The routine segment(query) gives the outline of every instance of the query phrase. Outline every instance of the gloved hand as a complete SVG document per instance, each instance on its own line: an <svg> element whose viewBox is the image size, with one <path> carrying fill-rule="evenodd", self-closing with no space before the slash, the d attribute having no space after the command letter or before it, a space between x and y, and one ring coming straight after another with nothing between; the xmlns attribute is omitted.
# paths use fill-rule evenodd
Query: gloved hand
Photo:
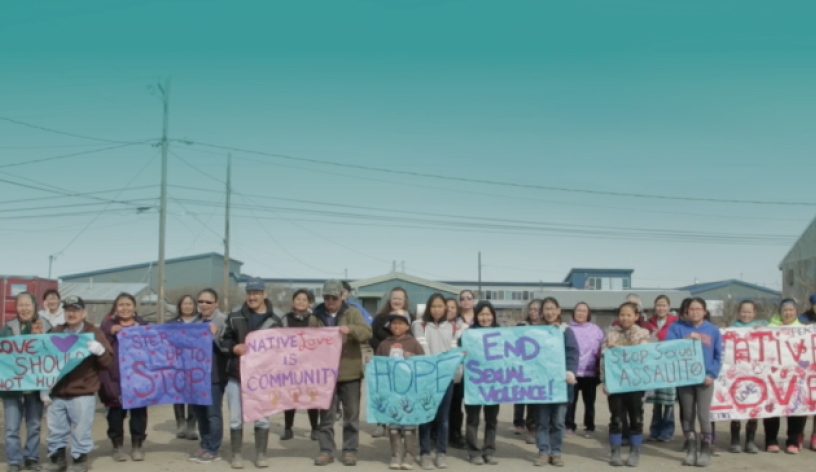
<svg viewBox="0 0 816 472"><path fill-rule="evenodd" d="M566 382L571 385L573 385L577 383L577 381L574 373L570 371L566 371Z"/></svg>
<svg viewBox="0 0 816 472"><path fill-rule="evenodd" d="M105 347L97 341L93 340L88 342L87 345L88 348L91 353L96 356L102 356L106 351Z"/></svg>
<svg viewBox="0 0 816 472"><path fill-rule="evenodd" d="M40 398L42 402L43 402L45 406L49 406L52 402L52 400L48 391L42 390L44 391L40 391Z"/></svg>

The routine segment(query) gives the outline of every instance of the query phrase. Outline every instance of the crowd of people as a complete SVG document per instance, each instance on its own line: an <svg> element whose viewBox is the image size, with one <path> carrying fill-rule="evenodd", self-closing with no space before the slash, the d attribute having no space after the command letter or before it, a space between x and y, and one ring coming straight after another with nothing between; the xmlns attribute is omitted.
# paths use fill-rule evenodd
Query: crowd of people
<svg viewBox="0 0 816 472"><path fill-rule="evenodd" d="M595 406L599 384L606 397L610 411L609 438L611 466L638 466L643 441L665 442L675 437L675 404L679 403L685 454L683 465L706 467L714 454L714 429L709 417L714 381L719 375L723 344L719 328L710 322L706 302L700 298L684 299L677 314L672 312L670 299L663 295L656 298L652 317L646 317L641 300L633 294L617 309L617 317L606 332L593 322L590 306L582 302L573 307L571 322L562 321L562 310L556 298L530 301L521 325L555 327L563 333L568 403L513 405L513 431L538 448L534 465L564 467L562 448L564 437L577 434L576 407L583 400L583 438L595 437ZM403 357L438 354L459 347L465 330L499 327L497 313L489 301L477 302L472 291L461 291L458 300L436 293L430 296L420 317L411 312L407 291L398 287L391 290L374 319L358 304L350 300L351 286L336 279L324 283L322 304L315 305L313 293L300 289L293 294L291 311L282 317L276 315L262 279L249 279L243 306L228 315L218 309L218 292L204 288L196 297L187 294L178 301L176 316L167 323L207 323L213 336L212 352L211 405L174 405L178 438L199 442L188 460L206 464L220 460L224 425L222 406L226 395L231 468L244 468L240 357L246 354L245 338L253 331L283 327L337 327L344 338L333 403L328 410L307 410L313 440L318 442L317 466L326 466L336 460L335 422L343 424L339 461L347 467L357 465L364 344L370 345L375 355ZM85 301L73 295L62 299L56 290L48 290L43 297L44 308L38 312L36 297L25 291L16 297L17 318L4 325L0 337L52 333L93 334L87 345L90 355L48 391L3 392L5 450L9 471L40 470L40 422L46 416L47 471L80 472L88 471L88 455L94 447L91 435L97 395L105 407L108 436L113 446L113 461L144 461L148 419L147 408L122 408L117 332L149 323L137 313L137 301L127 293L120 294L98 327L87 320ZM431 422L414 426L378 424L372 436L389 438L392 453L389 468L398 470L447 468L447 446L466 450L471 465L498 464L497 436L499 405L463 405L465 382L461 365ZM688 338L699 340L704 354L705 382L695 385L651 391L610 394L605 385L603 355L609 348ZM795 300L783 299L778 315L766 322L757 318L757 306L752 301L741 301L735 327L791 326L816 322L816 295L812 296L810 311L800 315ZM730 453L759 453L755 440L758 420L746 421L744 443L741 437L741 421L731 421ZM268 468L269 419L254 421L254 467ZM793 455L802 449L806 416L788 416L784 451ZM765 452L781 452L778 437L781 418L764 418ZM280 440L293 439L294 410L286 411ZM648 429L644 421L644 403L653 403L653 414ZM125 451L125 422L127 418L131 442L130 455ZM816 451L816 424L809 446ZM477 435L482 419L485 431L481 443ZM19 437L23 422L27 433L24 441ZM628 444L630 450L624 461L622 447Z"/></svg>

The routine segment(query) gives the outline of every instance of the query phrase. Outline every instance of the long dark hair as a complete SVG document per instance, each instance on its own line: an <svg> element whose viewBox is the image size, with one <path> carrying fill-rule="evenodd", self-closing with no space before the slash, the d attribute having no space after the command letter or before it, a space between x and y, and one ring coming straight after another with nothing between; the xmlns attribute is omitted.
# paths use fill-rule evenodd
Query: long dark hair
<svg viewBox="0 0 816 472"><path fill-rule="evenodd" d="M192 315L195 316L197 312L197 301L192 296L188 294L189 295L183 295L179 300L177 304L177 315L182 318L183 314L181 309L183 302L187 299L191 300L193 304L193 311ZM135 309L135 304L134 307Z"/></svg>
<svg viewBox="0 0 816 472"><path fill-rule="evenodd" d="M127 298L133 303L134 307L134 314L136 313L136 309L137 305L136 300L134 296L130 294L125 292L121 292L116 298L113 303L112 307L110 311L110 315L116 314L116 307L119 301L123 298Z"/></svg>
<svg viewBox="0 0 816 472"><path fill-rule="evenodd" d="M548 321L544 317L544 305L548 303L554 304L557 308L561 308L559 302L553 297L547 297L542 300L541 305L541 316L543 324L548 324ZM560 325L562 321L561 314L559 314L558 318L555 325Z"/></svg>
<svg viewBox="0 0 816 472"><path fill-rule="evenodd" d="M447 304L445 299L443 295L439 293L433 293L429 298L425 306L425 310L422 318L423 322L428 323L432 323L436 321L433 318L430 313L430 308L433 301L437 300L441 300L443 304L444 308L443 315L441 319L443 321L447 320Z"/></svg>
<svg viewBox="0 0 816 472"><path fill-rule="evenodd" d="M582 305L586 306L588 312L587 315L587 322L591 322L591 309L588 303L581 301L576 304L573 309L573 320L574 318L575 309L580 305Z"/></svg>
<svg viewBox="0 0 816 472"><path fill-rule="evenodd" d="M497 327L499 326L495 309L492 304L488 301L480 301L474 309L474 325L470 328L483 328L478 321L478 316L481 311L486 308L489 310L492 315L493 319L492 325L489 327Z"/></svg>

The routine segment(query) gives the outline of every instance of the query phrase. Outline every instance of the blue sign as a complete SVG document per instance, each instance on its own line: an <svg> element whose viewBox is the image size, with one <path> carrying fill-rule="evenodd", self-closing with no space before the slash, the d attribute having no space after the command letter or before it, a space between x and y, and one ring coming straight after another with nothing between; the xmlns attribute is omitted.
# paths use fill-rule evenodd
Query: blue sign
<svg viewBox="0 0 816 472"><path fill-rule="evenodd" d="M49 390L63 377L69 373L90 355L87 346L88 342L94 340L94 335L90 333L74 334L60 334L23 335L0 338L0 391L26 391Z"/></svg>
<svg viewBox="0 0 816 472"><path fill-rule="evenodd" d="M129 328L118 332L119 351L120 381L123 408L128 409L160 404L184 404L211 405L212 335L208 324L202 323L153 325Z"/></svg>
<svg viewBox="0 0 816 472"><path fill-rule="evenodd" d="M374 356L366 365L365 371L366 387L367 419L368 423L376 423L406 425L417 425L427 423L434 419L442 399L451 383L458 367L462 361L462 349L454 349L441 354L433 355L412 356L407 358L395 358L383 356Z"/></svg>
<svg viewBox="0 0 816 472"><path fill-rule="evenodd" d="M652 390L663 388L703 384L706 375L702 349L700 341L689 339L608 348L604 352L603 358L604 366L604 382L609 394Z"/></svg>
<svg viewBox="0 0 816 472"><path fill-rule="evenodd" d="M486 405L508 403L541 404L546 403L568 403L568 390L566 382L566 364L563 332L558 327L544 326L524 326L526 327L469 329L463 332L462 346L466 353L464 374L465 390L465 403L471 405Z"/></svg>

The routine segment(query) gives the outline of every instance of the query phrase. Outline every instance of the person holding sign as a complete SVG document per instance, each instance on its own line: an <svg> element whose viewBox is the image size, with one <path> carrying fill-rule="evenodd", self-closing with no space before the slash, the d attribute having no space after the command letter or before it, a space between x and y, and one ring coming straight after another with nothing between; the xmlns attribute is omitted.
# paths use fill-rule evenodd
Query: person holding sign
<svg viewBox="0 0 816 472"><path fill-rule="evenodd" d="M86 358L72 371L60 379L52 389L50 396L51 404L47 412L48 431L47 446L50 463L46 470L53 472L88 472L88 455L93 447L92 431L96 402L96 395L100 388L99 372L103 371L116 362L109 344L102 332L94 325L86 321L87 312L85 308L85 303L80 297L68 296L63 301L66 319L66 324L53 328L52 333L61 333L77 335L81 333L92 333L95 339L86 344L92 356ZM73 462L68 470L67 466L69 437Z"/></svg>
<svg viewBox="0 0 816 472"><path fill-rule="evenodd" d="M174 414L176 421L177 429L176 438L181 439L197 440L199 439L196 429L196 418L193 413L193 405L174 404ZM197 304L195 299L190 295L183 295L177 304L177 316L168 320L166 323L171 324L184 324L200 322L200 317L197 311Z"/></svg>
<svg viewBox="0 0 816 472"><path fill-rule="evenodd" d="M664 442L668 441L674 436L675 428L675 420L674 405L676 401L676 387L655 390L654 394L648 397L646 401L654 404L653 413L648 440ZM656 328L655 335L659 341L665 341L670 326L678 320L678 316L670 314L670 299L665 295L659 295L654 302L654 314L648 322Z"/></svg>
<svg viewBox="0 0 816 472"><path fill-rule="evenodd" d="M790 454L797 454L800 449L800 437L803 435L807 420L807 416L787 416L787 429L786 452ZM802 324L799 319L797 306L795 301L791 299L783 299L780 305L780 315L773 316L768 324L769 327L780 327L801 326ZM779 417L762 419L766 438L766 452L779 453L778 435L781 421Z"/></svg>
<svg viewBox="0 0 816 472"><path fill-rule="evenodd" d="M422 320L413 321L412 329L413 335L420 344L425 354L441 354L457 347L459 338L464 329L464 325L459 325L457 320L450 320L447 316L446 301L440 293L433 293L428 300ZM432 426L436 425L436 446L437 452L435 464L438 469L447 468L446 458L449 432L449 415L454 383L451 383L442 399L435 418L432 422L420 425L420 464L423 470L429 470L433 468L434 462L431 457Z"/></svg>
<svg viewBox="0 0 816 472"><path fill-rule="evenodd" d="M562 403L540 404L535 406L536 414L536 444L539 452L533 464L537 466L543 466L548 463L557 467L563 467L562 450L563 439L565 434L565 419L569 401ZM561 309L557 300L551 297L546 297L542 303L542 314L545 325L557 327L562 331L564 337L566 372L568 399L574 396L573 388L577 381L575 375L578 368L580 353L578 343L572 330L561 321Z"/></svg>
<svg viewBox="0 0 816 472"><path fill-rule="evenodd" d="M419 342L409 334L410 324L410 318L403 314L393 313L388 316L388 328L392 334L380 343L374 355L380 356L405 358L416 355L423 355L425 352ZM389 466L391 470L413 470L416 457L416 425L407 426L403 425L392 424L388 426L392 456ZM404 442L404 455L400 453L403 444Z"/></svg>
<svg viewBox="0 0 816 472"><path fill-rule="evenodd" d="M493 405L465 405L466 419L466 440L468 448L468 453L471 464L478 465L488 464L493 465L499 464L494 457L496 450L496 435L498 422L499 404ZM490 302L482 301L475 307L475 324L469 329L488 328L494 328L499 327L495 310ZM479 448L477 444L479 423L482 410L484 411L485 426L483 447Z"/></svg>
<svg viewBox="0 0 816 472"><path fill-rule="evenodd" d="M626 462L627 466L634 467L638 465L640 452L643 441L643 392L639 391L611 394L605 385L603 389L608 398L610 416L609 437L611 453L609 464L613 466L620 466L624 465L621 455L623 424L622 417L627 416L629 420L630 442L630 453ZM612 327L604 339L601 355L609 348L649 343L650 334L648 330L637 325L638 313L638 306L631 302L624 302L618 309L618 324ZM605 368L602 361L600 367L601 382L605 380Z"/></svg>
<svg viewBox="0 0 816 472"><path fill-rule="evenodd" d="M740 303L738 307L738 317L732 326L738 328L760 328L767 325L767 321L756 319L757 308L755 303L750 300L745 300ZM746 437L744 450L748 453L758 453L759 451L755 443L755 435L758 428L758 421L754 419L746 421ZM732 421L730 425L731 435L731 443L729 451L733 453L739 453L743 450L741 446L740 439L741 421Z"/></svg>
<svg viewBox="0 0 816 472"><path fill-rule="evenodd" d="M229 426L232 457L231 467L235 469L243 468L242 448L243 442L243 425L240 370L240 356L246 355L247 349L245 342L247 334L254 331L279 327L281 323L278 317L274 314L272 302L268 298L265 283L261 278L252 278L247 281L245 288L246 292L245 302L239 311L228 314L222 340L222 347L232 354L227 361L228 381L226 391L230 417ZM269 467L265 455L268 445L269 422L266 417L254 422L255 442L255 466L259 468Z"/></svg>
<svg viewBox="0 0 816 472"><path fill-rule="evenodd" d="M710 408L714 390L713 383L720 371L723 348L722 338L719 329L713 324L705 319L707 312L705 300L695 297L689 304L686 318L678 321L670 326L666 339L670 340L690 338L701 341L706 374L704 383L697 385L679 387L678 392L682 409L682 422L688 444L687 455L682 463L688 466L694 465L705 468L710 464L712 440L712 429L710 419ZM701 433L699 447L699 457L695 425L695 411L699 420Z"/></svg>
<svg viewBox="0 0 816 472"><path fill-rule="evenodd" d="M368 325L359 310L341 301L343 286L339 280L332 279L325 283L323 289L324 302L315 308L314 313L326 327L338 327L343 337L343 343L337 382L331 408L320 412L319 435L320 453L315 460L315 465L324 466L334 461L336 446L334 439L334 426L338 404L342 404L343 422L343 450L342 463L347 466L355 466L357 462L357 453L359 445L359 422L361 382L363 367L361 345L371 339L372 327Z"/></svg>
<svg viewBox="0 0 816 472"><path fill-rule="evenodd" d="M526 444L535 444L535 417L534 404L514 404L513 432L518 435L526 434ZM520 322L517 326L535 326L543 323L541 316L541 299L534 299L529 302L525 311L527 314L527 318ZM526 412L526 421L525 418L525 410Z"/></svg>
<svg viewBox="0 0 816 472"><path fill-rule="evenodd" d="M282 322L282 327L322 327L323 323L315 316L309 312L309 302L308 291L301 289L295 292L293 296L292 307L292 311L283 317ZM284 431L280 440L291 440L294 436L293 427L296 410L293 409L284 411ZM318 422L319 410L315 409L309 409L307 411L311 427L311 440L318 440Z"/></svg>
<svg viewBox="0 0 816 472"><path fill-rule="evenodd" d="M575 335L578 344L580 356L576 376L577 383L570 401L565 422L567 429L566 435L574 434L577 426L575 422L575 412L577 407L579 394L583 394L584 408L584 438L591 438L595 431L595 405L597 388L599 381L599 370L598 366L602 344L604 340L603 330L596 324L591 321L591 313L589 305L584 302L580 302L573 308L573 320L570 324L570 328Z"/></svg>
<svg viewBox="0 0 816 472"><path fill-rule="evenodd" d="M457 381L455 380L451 403L449 423L449 445L454 448L459 449L463 449L468 446L462 435L462 429L464 418L462 413L464 396L464 384L461 378ZM459 316L462 326L470 327L474 326L476 319L474 308L475 300L474 293L470 290L462 290L459 295Z"/></svg>
<svg viewBox="0 0 816 472"><path fill-rule="evenodd" d="M99 374L101 384L99 392L100 399L107 408L108 429L107 434L113 444L113 460L117 462L126 461L126 456L123 451L124 435L124 423L126 416L130 416L129 427L132 443L132 461L144 461L143 441L146 437L147 419L147 407L135 408L127 410L122 407L120 380L120 367L119 362L114 362L104 371ZM116 297L111 311L111 315L104 320L100 328L112 350L115 359L119 360L119 342L116 334L123 329L149 324L136 313L136 300L131 294L121 293Z"/></svg>
<svg viewBox="0 0 816 472"><path fill-rule="evenodd" d="M40 427L44 406L39 392L15 392L1 392L4 412L4 443L9 472L17 472L24 468L28 470L39 470ZM38 318L35 296L28 292L20 292L15 299L15 305L17 313L17 318L7 322L0 333L0 337L43 334L51 330L48 321ZM23 418L26 423L26 438L25 443L21 448L20 434Z"/></svg>

